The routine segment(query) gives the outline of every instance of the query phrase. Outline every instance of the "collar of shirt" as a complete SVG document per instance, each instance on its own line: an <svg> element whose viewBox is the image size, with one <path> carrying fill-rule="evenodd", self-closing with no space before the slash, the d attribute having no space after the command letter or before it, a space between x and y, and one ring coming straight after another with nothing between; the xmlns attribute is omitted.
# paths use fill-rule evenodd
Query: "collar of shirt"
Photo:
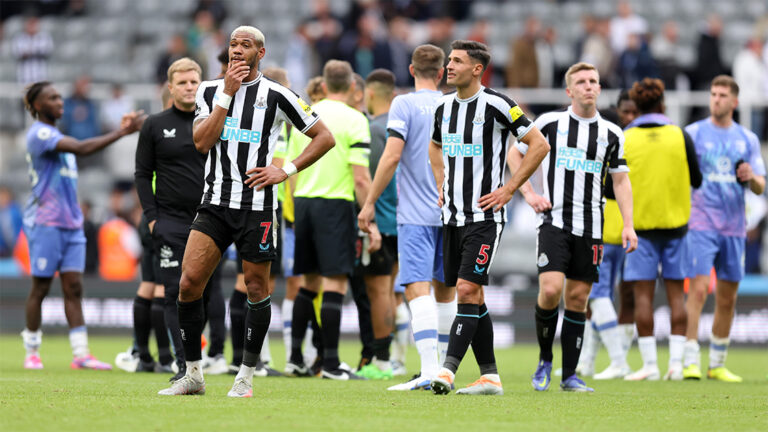
<svg viewBox="0 0 768 432"><path fill-rule="evenodd" d="M669 125L673 123L666 115L659 113L648 113L650 114L645 114L638 117L628 125L625 129L629 129L630 128L647 124Z"/></svg>
<svg viewBox="0 0 768 432"><path fill-rule="evenodd" d="M568 106L567 110L570 116L580 121L587 122L591 123L595 121L599 118L599 114L596 109L595 115L589 118L582 117L574 113L573 108L572 106Z"/></svg>

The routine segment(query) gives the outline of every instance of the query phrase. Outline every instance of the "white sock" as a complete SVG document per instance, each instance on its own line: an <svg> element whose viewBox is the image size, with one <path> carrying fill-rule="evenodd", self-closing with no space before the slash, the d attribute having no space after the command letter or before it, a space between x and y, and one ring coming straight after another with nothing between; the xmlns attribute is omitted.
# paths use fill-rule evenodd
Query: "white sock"
<svg viewBox="0 0 768 432"><path fill-rule="evenodd" d="M619 324L618 326L620 330L619 331L620 336L625 358L626 358L627 354L631 348L632 344L635 334L635 327L634 322L630 324Z"/></svg>
<svg viewBox="0 0 768 432"><path fill-rule="evenodd" d="M654 336L647 336L645 337L638 337L638 344L643 362L643 367L654 368L658 368L657 364L657 360L656 341Z"/></svg>
<svg viewBox="0 0 768 432"><path fill-rule="evenodd" d="M430 378L435 377L439 369L438 356L437 307L432 296L427 295L418 297L410 301L410 307L412 318L412 329L416 346L421 359L421 373L422 377Z"/></svg>
<svg viewBox="0 0 768 432"><path fill-rule="evenodd" d="M446 357L451 328L457 312L457 302L456 300L446 303L436 302L437 308L438 353L438 364L442 365Z"/></svg>
<svg viewBox="0 0 768 432"><path fill-rule="evenodd" d="M252 382L252 378L255 370L255 367L250 367L246 366L243 364L241 364L240 368L236 377L235 380L240 380L238 379L244 378L248 383Z"/></svg>
<svg viewBox="0 0 768 432"><path fill-rule="evenodd" d="M41 344L42 340L42 331L39 329L33 332L25 328L21 333L23 339L23 343L26 351L26 356L35 355L39 355L39 348Z"/></svg>
<svg viewBox="0 0 768 432"><path fill-rule="evenodd" d="M76 358L86 357L89 353L88 344L87 330L85 326L81 326L70 329L69 334L70 343L72 348L73 356Z"/></svg>
<svg viewBox="0 0 768 432"><path fill-rule="evenodd" d="M313 333L312 326L313 325L309 324L306 332L303 345L303 349L305 365L310 366L313 364L318 355L317 350L312 343Z"/></svg>
<svg viewBox="0 0 768 432"><path fill-rule="evenodd" d="M592 321L588 320L585 322L582 347L579 359L579 368L594 368L594 363L597 350L599 346L599 339L594 329Z"/></svg>
<svg viewBox="0 0 768 432"><path fill-rule="evenodd" d="M187 367L186 371L186 375L190 376L199 382L204 380L202 368L201 361L186 361L186 365Z"/></svg>
<svg viewBox="0 0 768 432"><path fill-rule="evenodd" d="M270 364L272 360L269 339L269 332L265 335L260 354L260 358L262 362L266 364Z"/></svg>
<svg viewBox="0 0 768 432"><path fill-rule="evenodd" d="M613 304L609 298L597 298L590 301L590 305L592 310L592 318L599 333L600 338L607 349L612 365L619 367L623 367L626 363L626 355L622 343L622 337L621 332L618 326L617 317Z"/></svg>
<svg viewBox="0 0 768 432"><path fill-rule="evenodd" d="M411 317L406 302L402 302L396 309L395 332L391 347L391 359L405 365L407 348L410 338L410 330L409 326Z"/></svg>
<svg viewBox="0 0 768 432"><path fill-rule="evenodd" d="M700 366L700 347L698 341L693 339L689 339L685 341L684 348L684 353L683 357L684 361L684 366L687 367L693 364Z"/></svg>
<svg viewBox="0 0 768 432"><path fill-rule="evenodd" d="M670 335L669 340L669 348L670 352L669 363L669 368L681 368L682 366L684 348L686 340L684 335Z"/></svg>
<svg viewBox="0 0 768 432"><path fill-rule="evenodd" d="M728 347L730 340L728 337L724 338L719 338L712 334L710 342L709 359L709 368L711 369L724 366L726 360Z"/></svg>
<svg viewBox="0 0 768 432"><path fill-rule="evenodd" d="M291 338L292 332L291 326L292 324L292 313L294 301L288 299L284 299L281 306L281 313L283 320L283 336L286 355L286 363L290 360L292 340Z"/></svg>
<svg viewBox="0 0 768 432"><path fill-rule="evenodd" d="M379 360L379 359L374 357L372 363L382 371L386 371L391 369L392 367L390 361Z"/></svg>

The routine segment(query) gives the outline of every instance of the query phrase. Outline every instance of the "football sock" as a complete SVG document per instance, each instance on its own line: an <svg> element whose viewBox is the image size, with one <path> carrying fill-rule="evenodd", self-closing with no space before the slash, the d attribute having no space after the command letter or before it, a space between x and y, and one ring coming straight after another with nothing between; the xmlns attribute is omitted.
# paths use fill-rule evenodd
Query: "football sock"
<svg viewBox="0 0 768 432"><path fill-rule="evenodd" d="M185 355L185 359L188 365L193 362L198 362L202 359L201 344L201 337L204 324L204 319L205 315L204 308L204 300L202 298L189 302L177 301L179 322L181 333L181 337Z"/></svg>
<svg viewBox="0 0 768 432"><path fill-rule="evenodd" d="M334 292L324 292L321 310L321 319L322 325L321 329L323 348L323 369L330 371L338 369L340 363L338 353L338 348L340 332L341 312L344 295Z"/></svg>
<svg viewBox="0 0 768 432"><path fill-rule="evenodd" d="M87 330L85 325L84 325L73 328L71 328L69 332L69 338L74 358L80 358L89 355Z"/></svg>
<svg viewBox="0 0 768 432"><path fill-rule="evenodd" d="M301 287L294 302L292 322L292 327L291 362L299 365L304 363L302 352L302 345L304 337L308 324L313 320L314 312L313 300L318 294Z"/></svg>
<svg viewBox="0 0 768 432"><path fill-rule="evenodd" d="M536 332L540 350L540 359L547 362L552 362L553 355L552 352L552 347L555 336L558 317L558 309L556 308L548 310L543 309L537 304L535 308Z"/></svg>
<svg viewBox="0 0 768 432"><path fill-rule="evenodd" d="M448 348L446 358L443 366L455 374L467 350L475 335L478 326L479 316L479 305L466 303L460 303L457 307L457 312L451 330Z"/></svg>
<svg viewBox="0 0 768 432"><path fill-rule="evenodd" d="M621 340L622 348L624 352L625 358L631 347L634 338L635 330L635 326L632 322L632 324L618 324Z"/></svg>
<svg viewBox="0 0 768 432"><path fill-rule="evenodd" d="M711 369L724 366L726 360L728 347L730 340L728 337L724 338L720 338L712 334L710 339L709 362L709 368Z"/></svg>
<svg viewBox="0 0 768 432"><path fill-rule="evenodd" d="M411 313L411 326L413 331L414 339L421 361L421 375L430 378L436 376L439 370L438 356L437 331L437 309L433 298L428 295L415 298L409 302Z"/></svg>
<svg viewBox="0 0 768 432"><path fill-rule="evenodd" d="M605 346L607 350L612 363L617 366L622 366L626 362L626 358L622 344L622 338L621 331L618 326L617 316L613 304L609 298L596 298L590 302L592 313L592 319L599 334L599 337ZM585 336L585 346L586 344L586 334Z"/></svg>
<svg viewBox="0 0 768 432"><path fill-rule="evenodd" d="M27 356L32 355L39 355L39 350L42 340L42 331L38 329L37 331L31 331L25 328L21 333L23 341Z"/></svg>
<svg viewBox="0 0 768 432"><path fill-rule="evenodd" d="M231 341L233 350L232 357L232 364L237 365L241 364L243 353L243 346L245 334L246 307L247 295L241 291L234 290L230 298L230 305Z"/></svg>
<svg viewBox="0 0 768 432"><path fill-rule="evenodd" d="M670 335L669 340L669 367L682 367L684 349L685 341L685 336L681 335Z"/></svg>
<svg viewBox="0 0 768 432"><path fill-rule="evenodd" d="M153 361L149 348L149 339L152 326L152 317L151 315L152 301L148 299L136 296L133 303L133 311L134 333L135 340L140 360L146 364Z"/></svg>
<svg viewBox="0 0 768 432"><path fill-rule="evenodd" d="M638 345L641 355L643 362L643 367L654 368L658 368L657 362L657 358L656 341L654 336L647 336L643 337L638 337Z"/></svg>
<svg viewBox="0 0 768 432"><path fill-rule="evenodd" d="M446 356L450 332L457 310L457 303L455 300L447 303L436 302L437 308L438 351L438 364L442 364Z"/></svg>
<svg viewBox="0 0 768 432"><path fill-rule="evenodd" d="M389 362L390 358L390 346L392 339L391 335L387 337L376 339L372 342L373 353L376 359L380 361L384 361Z"/></svg>
<svg viewBox="0 0 768 432"><path fill-rule="evenodd" d="M220 281L213 281L212 277L211 284L205 289L213 289L208 301L207 310L206 308L209 328L209 336L208 357L214 357L223 354L224 345L226 338L226 334L225 315L226 311L223 296L221 292L221 287L215 288L211 285L217 282L220 286Z"/></svg>
<svg viewBox="0 0 768 432"><path fill-rule="evenodd" d="M171 363L173 359L170 349L170 342L167 328L165 322L165 311L164 307L165 299L162 297L157 297L152 300L151 311L151 322L157 345L160 364L167 365Z"/></svg>
<svg viewBox="0 0 768 432"><path fill-rule="evenodd" d="M177 302L179 290L178 284L174 287L165 284L164 311L164 315L166 326L170 335L170 338L176 361L180 368L185 368L185 357L181 335Z"/></svg>
<svg viewBox="0 0 768 432"><path fill-rule="evenodd" d="M693 364L700 365L700 348L699 344L697 340L690 339L685 341L684 348L684 366L687 367Z"/></svg>
<svg viewBox="0 0 768 432"><path fill-rule="evenodd" d="M588 367L593 368L596 354L599 347L600 341L599 335L595 329L594 321L588 320L585 322L582 349L579 359L578 367Z"/></svg>
<svg viewBox="0 0 768 432"><path fill-rule="evenodd" d="M255 367L259 361L263 342L268 331L271 320L271 297L267 296L266 298L254 303L248 300L248 307L246 315L246 325L242 365L249 367Z"/></svg>
<svg viewBox="0 0 768 432"><path fill-rule="evenodd" d="M396 308L396 312L394 336L392 346L392 356L393 360L398 361L403 364L405 363L406 352L410 337L410 328L409 324L411 319L409 310L406 302L401 302Z"/></svg>
<svg viewBox="0 0 768 432"><path fill-rule="evenodd" d="M292 318L294 301L289 299L284 299L281 306L281 315L283 322L282 330L284 346L285 348L286 361L290 361L292 338L291 334Z"/></svg>
<svg viewBox="0 0 768 432"><path fill-rule="evenodd" d="M575 370L578 363L582 344L584 329L586 318L586 313L582 312L577 312L565 309L564 313L561 330L562 364L562 377L565 379L575 374Z"/></svg>
<svg viewBox="0 0 768 432"><path fill-rule="evenodd" d="M477 325L477 329L473 338L471 344L481 375L494 374L498 374L495 358L493 340L494 342L494 335L491 317L484 302L479 308L479 319Z"/></svg>

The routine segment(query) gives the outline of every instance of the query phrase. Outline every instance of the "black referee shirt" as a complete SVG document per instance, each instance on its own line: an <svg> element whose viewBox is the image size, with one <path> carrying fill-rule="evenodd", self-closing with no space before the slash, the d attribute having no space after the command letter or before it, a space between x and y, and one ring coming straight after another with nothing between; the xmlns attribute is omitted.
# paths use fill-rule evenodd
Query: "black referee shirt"
<svg viewBox="0 0 768 432"><path fill-rule="evenodd" d="M201 201L204 179L204 168L206 156L196 150L193 141L192 128L195 111L184 112L174 106L166 110L148 117L140 132L135 161L135 182L140 201L145 215L148 221L156 220L158 216L189 224L193 221L197 207ZM153 192L153 177L156 172L155 188Z"/></svg>

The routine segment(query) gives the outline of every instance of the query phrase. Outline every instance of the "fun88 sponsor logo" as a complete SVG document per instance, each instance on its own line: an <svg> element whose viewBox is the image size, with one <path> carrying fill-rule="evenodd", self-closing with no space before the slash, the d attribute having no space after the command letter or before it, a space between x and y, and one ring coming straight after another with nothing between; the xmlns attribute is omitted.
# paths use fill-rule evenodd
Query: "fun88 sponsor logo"
<svg viewBox="0 0 768 432"><path fill-rule="evenodd" d="M244 129L239 129L239 118L226 117L224 127L220 136L220 140L226 141L230 140L235 141L251 143L261 143L261 132Z"/></svg>
<svg viewBox="0 0 768 432"><path fill-rule="evenodd" d="M564 168L571 171L581 171L594 174L601 174L603 163L600 161L590 160L586 159L585 151L577 148L563 147L558 149L556 163L556 168Z"/></svg>
<svg viewBox="0 0 768 432"><path fill-rule="evenodd" d="M464 144L462 134L454 133L442 134L442 152L444 156L453 157L468 157L483 156L483 148L482 144Z"/></svg>

